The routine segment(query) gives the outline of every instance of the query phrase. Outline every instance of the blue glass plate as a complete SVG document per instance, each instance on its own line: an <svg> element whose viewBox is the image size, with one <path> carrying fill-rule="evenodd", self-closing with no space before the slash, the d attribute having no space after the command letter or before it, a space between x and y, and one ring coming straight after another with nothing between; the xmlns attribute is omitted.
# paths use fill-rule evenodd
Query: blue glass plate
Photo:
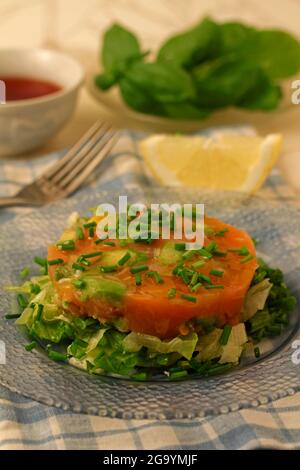
<svg viewBox="0 0 300 470"><path fill-rule="evenodd" d="M300 366L292 362L293 342L299 333L299 308L292 313L290 325L280 337L262 342L260 346L262 354L259 359L245 358L239 367L221 376L198 379L189 379L179 382L154 381L145 383L135 383L129 380L111 377L90 375L71 366L52 362L41 350L35 350L31 353L25 351L24 346L28 341L12 321L5 320L4 315L11 309L11 296L1 291L0 314L0 340L6 343L6 364L0 366L0 383L11 390L46 404L78 412L130 419L156 419L191 418L213 414L225 413L244 407L252 407L300 391ZM300 303L300 210L288 204L283 205L271 200L266 201L236 193L216 193L157 188L155 189L126 191L129 202L159 203L176 202L185 203L196 202L205 204L207 213L248 230L252 236L259 240L259 252L270 264L283 270L286 281ZM92 207L104 202L116 204L118 200L118 193L98 192L91 189L79 192L75 197L48 206L16 219L1 226L0 241L1 262L0 267L1 286L20 283L19 272L22 267L31 265L34 255L45 255L48 244L56 240L65 225L68 215L75 210L84 214Z"/></svg>

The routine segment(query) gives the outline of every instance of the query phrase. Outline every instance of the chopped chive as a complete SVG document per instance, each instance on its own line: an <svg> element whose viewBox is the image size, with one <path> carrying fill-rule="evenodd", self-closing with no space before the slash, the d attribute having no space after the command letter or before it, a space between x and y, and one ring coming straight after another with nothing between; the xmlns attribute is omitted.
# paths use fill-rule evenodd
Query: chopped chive
<svg viewBox="0 0 300 470"><path fill-rule="evenodd" d="M62 250L74 250L75 246L75 241L71 239L70 240L66 240L57 243L57 247Z"/></svg>
<svg viewBox="0 0 300 470"><path fill-rule="evenodd" d="M84 233L81 227L77 226L79 227L76 227L76 236L77 240L83 240L84 238Z"/></svg>
<svg viewBox="0 0 300 470"><path fill-rule="evenodd" d="M26 351L31 351L37 346L37 342L35 341L30 342L32 343L27 344L24 346Z"/></svg>
<svg viewBox="0 0 300 470"><path fill-rule="evenodd" d="M56 259L53 259L48 261L48 265L55 265L64 263L64 260L60 258Z"/></svg>
<svg viewBox="0 0 300 470"><path fill-rule="evenodd" d="M163 284L164 280L163 279L159 273L160 272L154 271L148 271L146 275L148 277L154 277L155 281L159 284Z"/></svg>
<svg viewBox="0 0 300 470"><path fill-rule="evenodd" d="M93 242L97 245L103 242L103 240L102 239L98 239Z"/></svg>
<svg viewBox="0 0 300 470"><path fill-rule="evenodd" d="M172 273L174 275L180 274L179 273L181 269L182 271L183 266L181 265L177 265L173 268Z"/></svg>
<svg viewBox="0 0 300 470"><path fill-rule="evenodd" d="M95 221L91 221L93 222L90 222L83 224L84 229L85 228L89 228L87 229L91 228L95 228L97 225L97 223Z"/></svg>
<svg viewBox="0 0 300 470"><path fill-rule="evenodd" d="M245 256L249 254L249 251L247 247L245 246L240 247L242 248L236 249L229 249L228 251L232 252L236 252L237 253L241 256Z"/></svg>
<svg viewBox="0 0 300 470"><path fill-rule="evenodd" d="M190 276L188 272L184 267L179 273L180 276L186 285L188 285L190 282Z"/></svg>
<svg viewBox="0 0 300 470"><path fill-rule="evenodd" d="M189 259L194 255L195 251L196 250L190 250L186 252L182 255L182 260L187 260Z"/></svg>
<svg viewBox="0 0 300 470"><path fill-rule="evenodd" d="M217 364L216 366L212 367L205 372L205 375L210 376L219 374L224 372L232 368L232 364L230 363L227 363L223 364Z"/></svg>
<svg viewBox="0 0 300 470"><path fill-rule="evenodd" d="M67 356L66 355L56 351L50 349L48 352L48 357L53 360L56 361L65 361L67 360Z"/></svg>
<svg viewBox="0 0 300 470"><path fill-rule="evenodd" d="M17 297L17 301L20 307L24 309L27 307L28 303L24 296L22 294L18 294Z"/></svg>
<svg viewBox="0 0 300 470"><path fill-rule="evenodd" d="M135 284L139 286L140 285L142 284L142 279L140 274L138 273L137 272L134 276L135 280Z"/></svg>
<svg viewBox="0 0 300 470"><path fill-rule="evenodd" d="M30 287L30 292L34 294L38 294L41 290L40 286L37 284L32 283Z"/></svg>
<svg viewBox="0 0 300 470"><path fill-rule="evenodd" d="M89 258L97 257L101 255L103 253L100 251L96 251L98 252L93 252L85 254L82 255L82 256L84 259Z"/></svg>
<svg viewBox="0 0 300 470"><path fill-rule="evenodd" d="M34 258L34 262L43 268L44 272L44 274L47 274L48 272L48 265L47 260L48 259L44 258L38 256L35 256Z"/></svg>
<svg viewBox="0 0 300 470"><path fill-rule="evenodd" d="M250 254L249 255L242 259L240 262L242 264L246 263L255 258L254 257L254 256Z"/></svg>
<svg viewBox="0 0 300 470"><path fill-rule="evenodd" d="M222 229L216 232L215 235L216 236L223 237L225 233L226 233L230 230L226 228L225 228L223 229Z"/></svg>
<svg viewBox="0 0 300 470"><path fill-rule="evenodd" d="M194 272L192 276L192 278L190 282L190 284L192 287L197 284L198 279L198 275L199 276L197 272Z"/></svg>
<svg viewBox="0 0 300 470"><path fill-rule="evenodd" d="M205 286L205 289L224 289L224 288L223 284L211 284L207 286Z"/></svg>
<svg viewBox="0 0 300 470"><path fill-rule="evenodd" d="M176 295L176 288L170 288L168 291L167 297L170 299L174 298Z"/></svg>
<svg viewBox="0 0 300 470"><path fill-rule="evenodd" d="M216 250L218 246L216 242L213 241L209 243L205 248L208 252L212 253Z"/></svg>
<svg viewBox="0 0 300 470"><path fill-rule="evenodd" d="M91 262L86 259L85 259L84 255L82 255L77 259L77 263L81 264L85 266L90 266L91 264Z"/></svg>
<svg viewBox="0 0 300 470"><path fill-rule="evenodd" d="M12 319L16 319L20 317L21 315L21 313L17 313L13 314L7 314L5 315L5 319L9 320Z"/></svg>
<svg viewBox="0 0 300 470"><path fill-rule="evenodd" d="M256 358L259 358L261 354L260 351L259 347L255 347L254 350L254 354Z"/></svg>
<svg viewBox="0 0 300 470"><path fill-rule="evenodd" d="M169 377L170 380L174 380L186 377L188 375L188 371L186 370L179 370L181 371L172 372Z"/></svg>
<svg viewBox="0 0 300 470"><path fill-rule="evenodd" d="M197 254L198 253L202 256L207 257L205 258L211 259L213 257L212 253L211 253L204 248L200 248L202 249L197 250Z"/></svg>
<svg viewBox="0 0 300 470"><path fill-rule="evenodd" d="M219 340L219 343L224 346L227 345L232 329L232 326L227 324L224 327L224 328Z"/></svg>
<svg viewBox="0 0 300 470"><path fill-rule="evenodd" d="M206 274L199 273L198 275L201 280L209 284L212 284L212 282L209 276L205 275Z"/></svg>
<svg viewBox="0 0 300 470"><path fill-rule="evenodd" d="M24 267L20 272L20 277L22 278L26 278L29 274L29 269L28 267Z"/></svg>
<svg viewBox="0 0 300 470"><path fill-rule="evenodd" d="M39 321L41 320L44 307L42 304L38 304L38 307L36 316L36 320Z"/></svg>
<svg viewBox="0 0 300 470"><path fill-rule="evenodd" d="M121 258L118 262L119 266L122 266L127 263L127 262L131 257L131 256L130 252L126 252L122 258L121 256Z"/></svg>
<svg viewBox="0 0 300 470"><path fill-rule="evenodd" d="M196 269L203 267L205 265L205 261L203 260L199 260L195 262L192 265L193 268Z"/></svg>
<svg viewBox="0 0 300 470"><path fill-rule="evenodd" d="M197 302L197 298L193 296L191 296L187 294L183 293L182 295L181 293L181 298L188 301L196 303Z"/></svg>
<svg viewBox="0 0 300 470"><path fill-rule="evenodd" d="M103 243L105 244L103 245L112 246L116 246L115 242L111 241L107 241Z"/></svg>
<svg viewBox="0 0 300 470"><path fill-rule="evenodd" d="M95 231L94 227L90 227L88 230L89 237L92 238L94 237L95 233Z"/></svg>
<svg viewBox="0 0 300 470"><path fill-rule="evenodd" d="M78 279L76 279L72 281L72 283L76 288L81 290L82 289L86 286L86 284L84 280Z"/></svg>
<svg viewBox="0 0 300 470"><path fill-rule="evenodd" d="M243 246L239 251L239 254L243 256L245 256L249 254L249 251L247 247Z"/></svg>
<svg viewBox="0 0 300 470"><path fill-rule="evenodd" d="M157 283L162 284L164 281L160 274L156 271L154 271L154 276Z"/></svg>
<svg viewBox="0 0 300 470"><path fill-rule="evenodd" d="M193 286L191 290L193 291L191 292L196 292L202 285L203 284L199 282Z"/></svg>
<svg viewBox="0 0 300 470"><path fill-rule="evenodd" d="M148 374L145 372L139 372L141 373L137 373L131 376L132 379L136 381L144 381L148 379Z"/></svg>
<svg viewBox="0 0 300 470"><path fill-rule="evenodd" d="M215 250L214 252L214 256L221 257L225 257L228 255L226 254L228 253L217 250Z"/></svg>
<svg viewBox="0 0 300 470"><path fill-rule="evenodd" d="M209 285L205 286L207 290L208 289L223 289L224 287L224 285L218 284L219 285L215 284L213 285Z"/></svg>
<svg viewBox="0 0 300 470"><path fill-rule="evenodd" d="M100 269L101 272L107 273L116 271L118 266L116 265L109 265L105 266L101 266Z"/></svg>
<svg viewBox="0 0 300 470"><path fill-rule="evenodd" d="M281 332L281 325L279 325L273 324L275 325L270 325L268 328L269 333L271 333L273 335L279 335Z"/></svg>
<svg viewBox="0 0 300 470"><path fill-rule="evenodd" d="M224 273L222 270L215 269L211 269L210 274L218 277L222 277Z"/></svg>
<svg viewBox="0 0 300 470"><path fill-rule="evenodd" d="M85 271L85 268L79 264L77 263L73 263L72 266L73 269L76 270L83 271L81 272Z"/></svg>
<svg viewBox="0 0 300 470"><path fill-rule="evenodd" d="M146 265L139 265L141 266L136 266L131 268L130 271L133 275L134 274L144 271L148 270L150 268Z"/></svg>
<svg viewBox="0 0 300 470"><path fill-rule="evenodd" d="M176 249L174 250L180 251L184 251L186 247L186 244L184 243L175 243L174 247Z"/></svg>
<svg viewBox="0 0 300 470"><path fill-rule="evenodd" d="M162 355L157 357L157 363L161 366L167 366L169 362L169 358L168 355Z"/></svg>

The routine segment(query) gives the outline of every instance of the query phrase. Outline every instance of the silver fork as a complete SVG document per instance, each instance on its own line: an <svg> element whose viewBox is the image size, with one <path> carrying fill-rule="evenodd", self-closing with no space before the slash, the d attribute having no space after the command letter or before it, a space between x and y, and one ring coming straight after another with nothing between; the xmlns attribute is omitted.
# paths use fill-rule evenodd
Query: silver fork
<svg viewBox="0 0 300 470"><path fill-rule="evenodd" d="M11 206L22 205L40 206L68 196L79 188L109 153L118 138L118 133L108 125L97 121L70 150L59 160L32 183L21 189L15 196L9 197L0 197L0 208Z"/></svg>

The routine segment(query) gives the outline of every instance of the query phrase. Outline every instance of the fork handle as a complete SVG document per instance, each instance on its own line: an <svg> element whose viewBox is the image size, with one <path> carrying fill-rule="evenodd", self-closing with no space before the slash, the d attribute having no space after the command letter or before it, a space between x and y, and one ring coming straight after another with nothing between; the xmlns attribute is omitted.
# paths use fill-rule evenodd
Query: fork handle
<svg viewBox="0 0 300 470"><path fill-rule="evenodd" d="M0 209L2 208L16 206L26 206L30 205L29 203L22 198L18 197L14 196L16 197L0 197Z"/></svg>

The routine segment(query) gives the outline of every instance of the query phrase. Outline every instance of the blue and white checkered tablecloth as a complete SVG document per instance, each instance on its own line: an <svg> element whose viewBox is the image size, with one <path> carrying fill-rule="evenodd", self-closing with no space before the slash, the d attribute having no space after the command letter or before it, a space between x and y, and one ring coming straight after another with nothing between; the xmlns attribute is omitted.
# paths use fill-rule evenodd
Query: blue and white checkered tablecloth
<svg viewBox="0 0 300 470"><path fill-rule="evenodd" d="M9 449L99 449L110 450L125 449L132 450L141 449L154 450L173 449L177 450L214 449L239 449L272 448L293 449L300 448L300 394L296 394L259 407L255 409L245 409L225 415L191 420L158 421L148 420L124 420L77 414L43 405L10 392L0 386L0 450ZM122 189L145 184L146 180L139 161L136 157L136 143L133 134L125 132L114 152L89 183L103 189L114 189L118 192ZM59 152L30 160L18 158L0 161L0 196L11 195L42 172L63 154ZM282 179L279 173L275 169L260 193L262 197L285 200L292 204L298 203L294 198L293 192ZM16 208L0 212L0 230L4 228L3 223L19 214L33 209Z"/></svg>

